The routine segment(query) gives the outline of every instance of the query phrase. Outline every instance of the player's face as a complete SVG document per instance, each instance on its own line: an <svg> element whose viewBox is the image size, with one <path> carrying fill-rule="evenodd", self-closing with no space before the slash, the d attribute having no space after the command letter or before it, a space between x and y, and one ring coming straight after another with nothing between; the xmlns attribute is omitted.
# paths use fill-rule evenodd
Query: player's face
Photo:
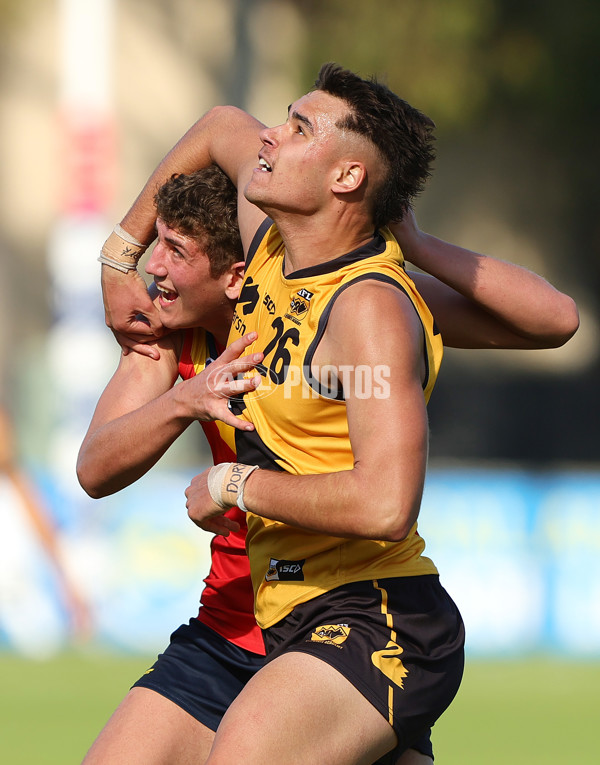
<svg viewBox="0 0 600 765"><path fill-rule="evenodd" d="M216 279L211 276L209 259L196 241L170 228L159 218L157 222L158 241L146 266L146 271L154 277L154 284L158 291L158 295L155 301L164 326L170 329L178 329L205 326L217 315L221 315L229 302L225 292L225 278L221 277Z"/></svg>
<svg viewBox="0 0 600 765"><path fill-rule="evenodd" d="M246 197L266 212L278 210L308 214L318 211L331 197L330 191L335 170L346 146L343 133L335 124L348 113L348 106L339 99L321 91L314 91L304 96L290 106L287 121L280 126L263 130L261 136L263 147L259 154L259 166L254 169L251 179L245 190Z"/></svg>

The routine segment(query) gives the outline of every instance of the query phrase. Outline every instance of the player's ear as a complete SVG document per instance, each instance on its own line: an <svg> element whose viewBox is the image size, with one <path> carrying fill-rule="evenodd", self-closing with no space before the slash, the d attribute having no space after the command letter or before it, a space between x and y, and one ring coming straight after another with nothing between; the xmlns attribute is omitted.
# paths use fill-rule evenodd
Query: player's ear
<svg viewBox="0 0 600 765"><path fill-rule="evenodd" d="M232 265L225 273L226 278L225 285L225 293L228 298L234 300L238 299L244 277L244 272L245 264L243 260Z"/></svg>
<svg viewBox="0 0 600 765"><path fill-rule="evenodd" d="M367 175L365 165L361 161L349 160L344 162L336 169L332 189L336 193L349 193L357 191L365 181Z"/></svg>

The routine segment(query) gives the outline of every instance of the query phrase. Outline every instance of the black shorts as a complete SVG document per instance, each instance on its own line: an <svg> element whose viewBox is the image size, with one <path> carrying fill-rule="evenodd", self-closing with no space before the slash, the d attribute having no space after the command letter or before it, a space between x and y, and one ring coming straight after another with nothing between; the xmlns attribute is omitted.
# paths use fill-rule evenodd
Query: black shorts
<svg viewBox="0 0 600 765"><path fill-rule="evenodd" d="M449 705L459 689L464 665L464 626L458 609L440 583L437 574L372 580L344 585L298 606L285 618L264 632L268 661L291 650L309 653L331 665L352 683L391 724L398 738L398 746L379 763L392 762L406 749L415 748L431 756L431 750L426 748L429 729Z"/></svg>
<svg viewBox="0 0 600 765"><path fill-rule="evenodd" d="M181 625L171 636L169 645L153 665L132 687L142 687L150 689L169 699L213 731L217 728L226 710L248 681L264 664L264 657L236 646L205 625L194 618L186 625Z"/></svg>

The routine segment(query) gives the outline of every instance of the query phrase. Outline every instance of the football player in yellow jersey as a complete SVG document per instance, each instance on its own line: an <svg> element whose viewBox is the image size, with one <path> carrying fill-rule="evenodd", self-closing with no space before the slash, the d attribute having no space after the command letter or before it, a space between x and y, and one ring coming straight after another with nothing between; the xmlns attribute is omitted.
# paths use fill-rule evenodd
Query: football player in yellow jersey
<svg viewBox="0 0 600 765"><path fill-rule="evenodd" d="M223 718L208 763L281 761L290 762L370 763L394 749L393 757L412 746L443 710L458 687L462 666L462 627L458 613L427 564L422 574L400 575L393 549L414 533L426 463L427 429L423 390L435 353L423 353L423 326L428 326L428 346L433 349L435 332L416 296L387 282L365 279L352 282L328 305L329 315L311 359L312 368L349 369L349 383L344 385L347 432L339 437L349 440L354 464L334 471L300 475L234 466L222 482L219 474L199 477L189 493L189 514L203 528L214 529L214 518L235 502L247 506L253 524L281 524L282 550L300 527L319 537L338 537L342 586L317 594L313 585L307 598L265 632L275 657L253 678ZM431 123L381 87L334 67L324 68L316 89L293 104L283 126L261 132L260 164L248 157L257 150L256 122L233 109L216 109L199 122L160 166L152 182L175 170L185 171L217 161L246 193L240 199L240 227L247 251L266 212L276 223L282 282L332 273L331 262L358 251L362 265L372 251L373 231L386 221L401 218L429 171ZM514 347L535 347L563 343L577 328L576 310L567 296L556 296L561 310L549 317L543 302L520 330L504 325ZM358 396L354 370L379 366L389 369L390 394L383 398ZM123 229L143 244L152 238L147 202L150 184L123 223ZM352 564L358 539L373 540L368 581L345 577L344 547ZM297 587L305 561L282 559L274 539L275 587L284 588L288 573ZM270 296L263 291L276 279L258 272L262 316L257 319L263 349L269 341ZM123 305L118 274L109 273L104 280L108 318ZM136 330L133 309L151 311L138 292L124 326ZM402 187L379 204L377 195L404 161L392 185ZM506 292L487 303L492 316L502 318ZM469 280L475 293L483 287L477 259L466 257L475 268ZM252 248L266 264L271 231ZM377 257L395 245L385 236L375 247ZM538 301L533 281L524 288L525 300ZM388 555L375 577L378 546ZM303 443L288 443L291 465ZM392 561L392 577L386 577L386 561ZM381 154L395 151L398 162ZM127 287L135 276L124 274ZM282 305L273 308L277 319ZM391 124L389 116L403 118Z"/></svg>

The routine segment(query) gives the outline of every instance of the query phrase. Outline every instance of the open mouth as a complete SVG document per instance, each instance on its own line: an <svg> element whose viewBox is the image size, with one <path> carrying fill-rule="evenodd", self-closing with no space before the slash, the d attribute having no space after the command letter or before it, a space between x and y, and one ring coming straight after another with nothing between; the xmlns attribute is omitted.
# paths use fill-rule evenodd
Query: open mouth
<svg viewBox="0 0 600 765"><path fill-rule="evenodd" d="M177 299L178 295L176 292L170 291L156 285L156 290L157 288L159 294L159 298L162 304L171 304Z"/></svg>
<svg viewBox="0 0 600 765"><path fill-rule="evenodd" d="M265 159L261 158L259 158L259 165L260 169L264 172L271 172L272 170L271 166L270 165Z"/></svg>

